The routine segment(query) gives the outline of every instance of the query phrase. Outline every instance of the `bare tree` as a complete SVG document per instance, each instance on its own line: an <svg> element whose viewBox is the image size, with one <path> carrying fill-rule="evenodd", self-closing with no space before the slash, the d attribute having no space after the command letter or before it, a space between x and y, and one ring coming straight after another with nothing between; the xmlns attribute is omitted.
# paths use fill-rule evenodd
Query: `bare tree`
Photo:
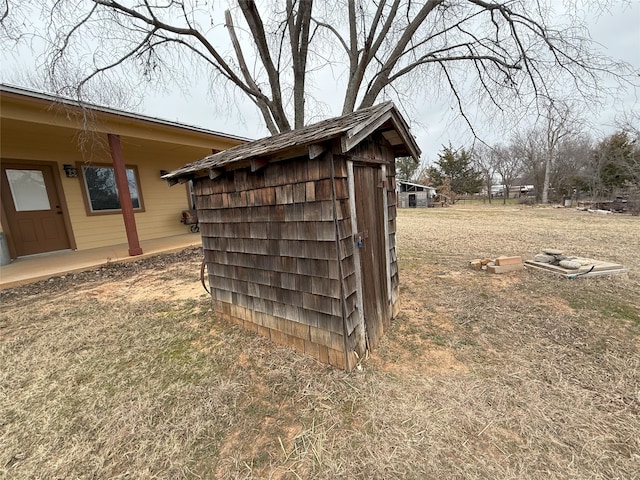
<svg viewBox="0 0 640 480"><path fill-rule="evenodd" d="M120 82L114 82L108 77L103 76L88 84L83 92L83 101L95 105L112 107L130 111L134 111L140 106L142 98L129 91L125 90ZM42 92L48 92L55 90L55 86L61 83L74 84L81 82L82 78L77 71L65 71L63 76L59 77L56 83L52 83L49 77L38 72L26 70L15 70L6 75L2 82Z"/></svg>
<svg viewBox="0 0 640 480"><path fill-rule="evenodd" d="M484 186L486 189L488 202L492 203L492 191L495 179L497 160L494 149L484 144L481 144L474 147L472 154L476 168L482 175Z"/></svg>
<svg viewBox="0 0 640 480"><path fill-rule="evenodd" d="M549 85L566 82L566 86L587 96L595 93L601 74L610 73L623 80L631 68L596 54L584 26L574 15L563 25L543 1L433 0L402 2L398 0L322 2L315 4L310 0L287 0L279 2L240 0L223 14L216 3L176 0L128 2L113 0L41 0L43 16L47 21L46 36L50 44L46 65L51 78L55 80L72 65L84 65L83 78L72 85L57 84L57 92L80 94L95 77L112 74L131 83L132 89L141 77L162 86L170 78L184 83L203 71L216 91L225 91L229 84L254 102L271 134L303 126L309 113L311 94L320 72L335 66L348 66L340 94L343 98L342 114L374 104L380 97L391 98L411 109L410 94L449 95L454 107L474 131L468 112L469 103L500 110L551 96ZM4 0L3 25L11 25L12 39L19 38L20 25L13 20L10 0Z"/></svg>
<svg viewBox="0 0 640 480"><path fill-rule="evenodd" d="M536 202L540 202L542 198L542 194L545 176L545 169L546 161L544 153L545 149L545 137L544 132L537 128L531 128L514 134L510 143L510 147L513 153L520 161L522 167L523 181L533 184L534 188Z"/></svg>
<svg viewBox="0 0 640 480"><path fill-rule="evenodd" d="M28 2L20 2L8 0L0 0L0 42L7 44L15 43L25 39L28 39L31 35L30 25L27 19L33 14L33 6Z"/></svg>
<svg viewBox="0 0 640 480"><path fill-rule="evenodd" d="M557 200L561 197L583 189L592 190L596 168L592 159L592 140L582 132L582 124L574 119L569 109L564 109L562 114L555 117L548 116L542 119L541 125L514 134L508 148L510 156L517 165L513 167L524 180L534 185L536 201L543 203Z"/></svg>
<svg viewBox="0 0 640 480"><path fill-rule="evenodd" d="M429 174L430 165L427 161L423 159L420 164L417 170L414 174L414 178L416 179L416 183L423 185L433 186L433 182Z"/></svg>
<svg viewBox="0 0 640 480"><path fill-rule="evenodd" d="M576 199L580 193L589 189L590 179L589 170L589 166L592 160L594 146L591 137L585 134L577 134L560 142L557 157L551 173L551 183L557 193L558 197L568 197L576 195Z"/></svg>
<svg viewBox="0 0 640 480"><path fill-rule="evenodd" d="M515 181L522 173L522 164L521 159L514 148L506 147L502 145L499 145L494 148L494 153L496 161L495 170L499 177L504 187L503 198L503 204L506 204L506 200L510 197L512 187Z"/></svg>
<svg viewBox="0 0 640 480"><path fill-rule="evenodd" d="M552 169L558 153L558 147L561 141L576 133L576 121L571 107L566 103L549 100L544 118L545 123L544 127L544 136L545 142L544 149L545 161L543 190L541 200L544 205L549 202L549 192Z"/></svg>
<svg viewBox="0 0 640 480"><path fill-rule="evenodd" d="M558 158L560 145L572 137L578 135L582 128L581 122L577 120L576 112L577 108L574 103L571 104L567 101L557 101L547 98L545 112L538 119L537 125L525 131L519 132L514 134L511 141L511 147L512 153L521 163L522 168L530 182L534 184L536 193L536 200L542 203L548 203L554 169Z"/></svg>

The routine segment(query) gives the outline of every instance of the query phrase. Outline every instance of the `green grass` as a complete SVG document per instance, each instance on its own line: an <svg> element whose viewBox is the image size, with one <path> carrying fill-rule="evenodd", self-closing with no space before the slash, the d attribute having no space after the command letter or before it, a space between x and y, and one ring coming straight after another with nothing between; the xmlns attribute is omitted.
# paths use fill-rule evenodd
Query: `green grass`
<svg viewBox="0 0 640 480"><path fill-rule="evenodd" d="M640 326L640 309L636 306L632 305L623 299L617 298L612 298L608 295L595 293L591 295L572 296L568 301L569 306L577 310L589 312L594 312L604 319L617 319L632 322L636 327Z"/></svg>

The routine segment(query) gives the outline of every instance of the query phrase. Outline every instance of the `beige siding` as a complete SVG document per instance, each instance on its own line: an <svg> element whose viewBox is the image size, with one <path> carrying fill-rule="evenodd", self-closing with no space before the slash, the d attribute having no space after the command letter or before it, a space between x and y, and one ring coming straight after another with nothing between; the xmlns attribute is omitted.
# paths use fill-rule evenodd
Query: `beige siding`
<svg viewBox="0 0 640 480"><path fill-rule="evenodd" d="M100 164L112 164L106 141L106 134L93 134L80 138L74 130L57 127L40 127L39 133L34 132L33 137L9 134L13 130L25 131L30 124L14 120L9 126L3 118L2 158L29 161L53 161L57 163L74 239L79 250L123 243L127 240L121 213L93 215L88 214L82 194L83 185L80 175L76 178L66 178L62 165L79 163ZM137 166L145 211L134 213L139 239L145 240L187 233L189 228L180 223L180 212L189 207L186 185L168 186L167 182L160 178L160 170L170 171L190 162L201 158L212 152L210 148L184 146L160 142L145 143L138 140L122 137L122 141L125 164ZM214 143L211 148L229 146L221 143Z"/></svg>

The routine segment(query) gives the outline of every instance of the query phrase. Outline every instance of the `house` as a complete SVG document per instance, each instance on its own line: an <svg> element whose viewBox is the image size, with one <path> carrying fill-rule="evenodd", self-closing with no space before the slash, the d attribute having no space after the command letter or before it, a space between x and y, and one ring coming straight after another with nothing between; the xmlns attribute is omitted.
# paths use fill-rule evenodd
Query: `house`
<svg viewBox="0 0 640 480"><path fill-rule="evenodd" d="M388 102L303 128L238 146L184 166L164 176L171 183L193 181L205 257L215 313L226 320L337 367L351 370L368 349L374 348L398 311L399 278L396 251L395 157L410 155L418 160L420 151L404 120L392 103Z"/></svg>
<svg viewBox="0 0 640 480"><path fill-rule="evenodd" d="M180 223L181 211L190 208L192 203L188 184L180 189L170 189L160 175L208 154L244 143L246 139L118 110L79 103L63 98L0 84L1 220L3 247L11 258L67 249L78 250L128 243L130 255L142 254L139 241L186 233L188 228Z"/></svg>
<svg viewBox="0 0 640 480"><path fill-rule="evenodd" d="M402 180L397 180L398 204L398 208L405 208L426 207L433 206L433 201L437 195L436 189L428 186L417 184Z"/></svg>

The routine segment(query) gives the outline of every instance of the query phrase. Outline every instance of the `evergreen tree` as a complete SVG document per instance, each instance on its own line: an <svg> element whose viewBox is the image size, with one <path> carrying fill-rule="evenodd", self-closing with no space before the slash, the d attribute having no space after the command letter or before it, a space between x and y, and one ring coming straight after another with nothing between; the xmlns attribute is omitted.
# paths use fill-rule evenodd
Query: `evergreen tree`
<svg viewBox="0 0 640 480"><path fill-rule="evenodd" d="M623 187L625 183L633 180L629 166L633 160L634 151L633 146L626 132L619 132L613 134L602 141L595 152L595 156L600 156L603 160L600 176L601 184L605 191L611 192L615 188Z"/></svg>
<svg viewBox="0 0 640 480"><path fill-rule="evenodd" d="M435 188L443 185L445 178L449 178L451 190L457 194L461 195L478 193L482 187L483 181L482 174L474 168L471 154L463 148L456 150L450 145L447 147L443 146L443 149L434 165L429 168L429 175Z"/></svg>
<svg viewBox="0 0 640 480"><path fill-rule="evenodd" d="M400 157L396 159L396 175L399 180L403 180L408 181L412 180L419 166L419 165L410 155L405 157Z"/></svg>

